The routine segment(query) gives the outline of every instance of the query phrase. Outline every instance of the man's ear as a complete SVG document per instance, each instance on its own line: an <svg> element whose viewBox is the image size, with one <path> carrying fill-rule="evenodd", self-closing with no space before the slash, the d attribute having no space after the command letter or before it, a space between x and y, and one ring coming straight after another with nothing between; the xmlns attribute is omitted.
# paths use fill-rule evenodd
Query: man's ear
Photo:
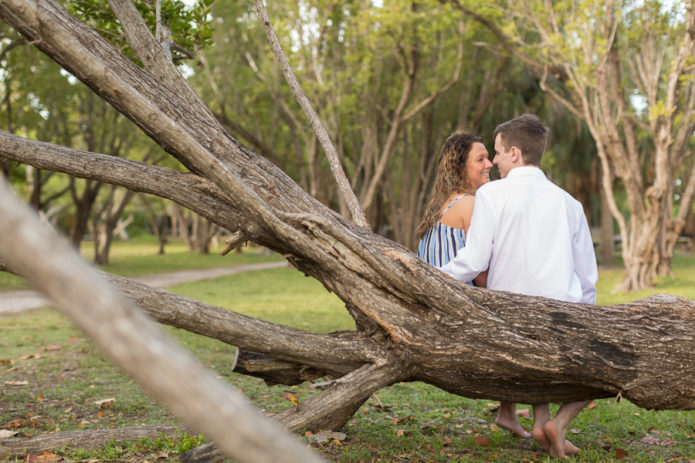
<svg viewBox="0 0 695 463"><path fill-rule="evenodd" d="M511 149L511 159L514 164L518 163L522 160L521 151L517 146L512 146Z"/></svg>

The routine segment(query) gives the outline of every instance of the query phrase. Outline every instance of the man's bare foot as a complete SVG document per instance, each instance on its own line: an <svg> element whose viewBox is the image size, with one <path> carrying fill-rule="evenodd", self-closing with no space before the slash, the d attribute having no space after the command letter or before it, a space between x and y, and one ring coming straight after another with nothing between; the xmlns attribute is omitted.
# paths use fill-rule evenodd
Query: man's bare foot
<svg viewBox="0 0 695 463"><path fill-rule="evenodd" d="M547 452L550 451L551 444L549 440L546 436L542 424L538 424L533 426L532 435L533 439Z"/></svg>
<svg viewBox="0 0 695 463"><path fill-rule="evenodd" d="M541 426L536 426L533 430L533 437L535 441L539 443L545 452L550 452L551 445L550 441L546 436ZM572 455L580 453L581 450L568 440L565 440L565 455Z"/></svg>
<svg viewBox="0 0 695 463"><path fill-rule="evenodd" d="M516 411L516 403L501 401L499 407L498 413L495 422L496 425L511 432L517 436L524 438L530 438L531 434L522 427L517 418Z"/></svg>
<svg viewBox="0 0 695 463"><path fill-rule="evenodd" d="M574 455L580 453L581 450L569 441L569 440L565 439L565 454L568 455Z"/></svg>
<svg viewBox="0 0 695 463"><path fill-rule="evenodd" d="M555 419L546 422L543 426L543 431L550 444L549 451L552 456L559 458L564 458L566 454L566 445L567 441L565 439L566 430L559 426Z"/></svg>
<svg viewBox="0 0 695 463"><path fill-rule="evenodd" d="M532 437L532 434L523 428L515 416L512 420L505 416L498 415L496 419L495 424L501 428L507 430L516 435L523 438L528 438Z"/></svg>

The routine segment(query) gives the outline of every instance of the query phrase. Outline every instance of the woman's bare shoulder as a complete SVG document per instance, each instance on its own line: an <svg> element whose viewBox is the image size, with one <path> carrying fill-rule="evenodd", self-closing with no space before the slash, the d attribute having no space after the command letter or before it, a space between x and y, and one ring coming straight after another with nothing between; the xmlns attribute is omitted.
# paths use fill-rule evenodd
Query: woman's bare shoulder
<svg viewBox="0 0 695 463"><path fill-rule="evenodd" d="M465 195L456 201L446 212L442 217L440 221L444 224L455 228L466 229L470 221L470 217L472 216L474 197L473 195Z"/></svg>

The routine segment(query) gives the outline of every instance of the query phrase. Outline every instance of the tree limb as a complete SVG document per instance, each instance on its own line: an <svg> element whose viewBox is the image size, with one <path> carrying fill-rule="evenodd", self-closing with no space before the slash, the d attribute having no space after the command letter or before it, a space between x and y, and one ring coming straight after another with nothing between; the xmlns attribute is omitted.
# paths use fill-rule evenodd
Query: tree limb
<svg viewBox="0 0 695 463"><path fill-rule="evenodd" d="M358 201L346 177L336 150L323 124L303 91L281 46L273 28L262 0L254 0L255 7L270 46L276 57L291 90L308 119L328 159L331 170L337 183L342 197L351 212L353 222L369 230L369 224L361 209Z"/></svg>

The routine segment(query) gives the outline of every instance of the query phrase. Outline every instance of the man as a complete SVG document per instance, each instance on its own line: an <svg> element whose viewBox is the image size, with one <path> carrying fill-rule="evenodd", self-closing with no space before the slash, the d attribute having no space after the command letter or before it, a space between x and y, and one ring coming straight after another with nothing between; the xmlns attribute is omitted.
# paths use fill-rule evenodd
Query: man
<svg viewBox="0 0 695 463"><path fill-rule="evenodd" d="M497 126L493 134L495 151L494 165L499 169L502 179L485 184L476 192L472 219L465 246L453 260L440 269L460 281L469 281L488 268L487 288L572 302L595 303L598 274L595 256L588 226L581 204L546 178L540 166L547 139L547 129L535 115L526 114ZM533 404L534 419L533 438L556 458L580 451L565 439L569 423L589 402L564 403L551 420L548 404ZM506 416L506 428L520 434L515 428L514 404L502 403L500 409L511 406L512 417Z"/></svg>

